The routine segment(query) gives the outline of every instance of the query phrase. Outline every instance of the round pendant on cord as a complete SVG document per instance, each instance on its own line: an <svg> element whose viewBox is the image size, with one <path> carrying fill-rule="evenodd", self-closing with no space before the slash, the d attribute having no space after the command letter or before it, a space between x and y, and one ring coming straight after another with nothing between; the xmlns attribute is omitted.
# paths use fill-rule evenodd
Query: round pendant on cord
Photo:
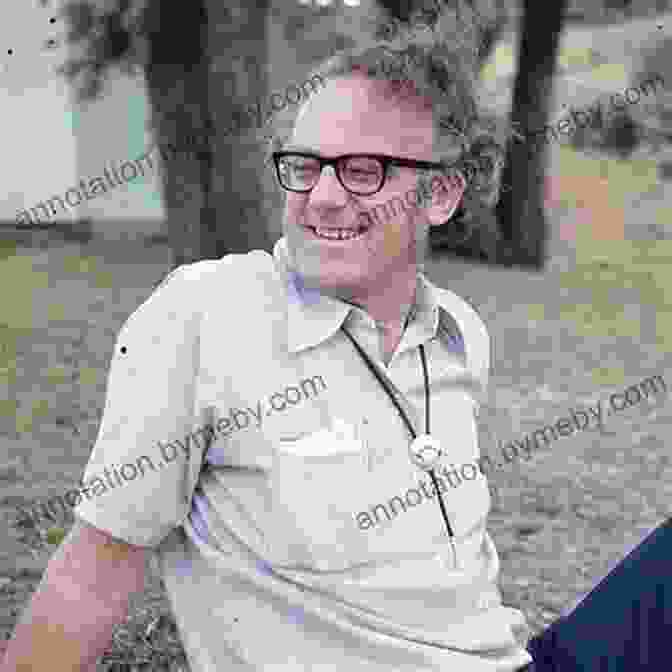
<svg viewBox="0 0 672 672"><path fill-rule="evenodd" d="M443 453L439 441L427 434L422 434L412 441L409 447L410 460L422 470L429 471L436 467Z"/></svg>

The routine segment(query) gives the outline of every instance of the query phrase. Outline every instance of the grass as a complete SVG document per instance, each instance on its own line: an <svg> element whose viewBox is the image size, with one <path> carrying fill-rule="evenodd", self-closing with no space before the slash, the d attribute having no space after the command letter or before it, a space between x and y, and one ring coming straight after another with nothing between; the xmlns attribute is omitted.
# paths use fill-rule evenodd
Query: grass
<svg viewBox="0 0 672 672"><path fill-rule="evenodd" d="M574 323L577 333L584 335L624 336L634 338L640 338L639 322L626 318L624 307L614 300L613 292L617 287L637 290L641 304L653 306L656 312L657 347L666 353L672 346L672 334L668 328L672 317L672 240L610 240L598 239L590 228L576 227L576 262L573 269L561 274L561 287L572 289L580 288L588 290L593 298L588 304L568 304L561 307L561 317ZM625 206L625 200L635 194L648 192L658 185L655 161L638 159L626 163L613 159L587 156L563 146L560 150L560 175L571 175L577 184L586 183L585 192L564 190L560 195L560 202L567 208L579 208L590 202L594 181L598 179L610 206L618 210Z"/></svg>
<svg viewBox="0 0 672 672"><path fill-rule="evenodd" d="M28 256L16 254L16 243L8 244L3 242L0 246L0 286L8 287L12 290L0 292L0 385L14 386L17 382L17 345L20 340L30 336L34 325L36 292L53 291L53 287L46 272L34 270L32 259ZM65 259L63 270L68 274L77 274L91 288L108 288L114 286L111 272L99 270L100 261L96 257L71 255ZM31 411L22 414L15 399L0 399L0 418L13 418L16 432L22 434L30 432L33 427L33 421L48 415L48 402L42 400L34 402ZM52 301L47 307L46 312L49 325L69 319L70 308L66 302L60 299ZM79 369L79 380L81 385L96 385L99 381L99 372L86 366ZM67 382L65 368L55 367L45 372L45 382L55 385Z"/></svg>
<svg viewBox="0 0 672 672"><path fill-rule="evenodd" d="M594 368L591 373L594 384L599 387L604 386L610 387L615 386L625 386L625 372L623 368L615 368L617 367L605 368Z"/></svg>
<svg viewBox="0 0 672 672"><path fill-rule="evenodd" d="M38 290L51 289L48 274L34 269L30 256L16 255L16 247L0 246L0 286L12 289L0 293L0 377L3 364L7 365L13 357L15 338L22 333L29 332L33 325L33 294ZM71 255L64 260L64 272L71 274L78 274L91 288L109 288L113 286L113 277L109 271L98 270L99 260L93 256L81 256ZM61 302L48 305L48 317L50 322L57 322L67 319L65 304Z"/></svg>
<svg viewBox="0 0 672 672"><path fill-rule="evenodd" d="M557 68L559 73L591 69L591 77L601 81L619 83L627 81L627 73L621 64L601 63L601 56L597 51L589 47L574 47L564 46L559 50ZM516 48L510 43L499 43L490 58L482 70L481 77L486 81L494 80L499 77L512 76L516 69Z"/></svg>
<svg viewBox="0 0 672 672"><path fill-rule="evenodd" d="M620 92L623 87L627 87L627 83L629 78L629 74L625 66L620 63L603 63L592 69L590 73L592 80L606 84L611 84L614 88L614 93Z"/></svg>
<svg viewBox="0 0 672 672"><path fill-rule="evenodd" d="M0 263L0 286L4 288L11 288L11 291L3 291L0 295L0 323L11 330L16 329L30 329L33 324L33 291L49 287L49 279L46 273L33 270L32 258L26 256L14 255L5 257Z"/></svg>
<svg viewBox="0 0 672 672"><path fill-rule="evenodd" d="M113 278L111 273L107 271L96 270L100 260L92 256L88 255L79 256L75 255L70 255L64 261L64 270L68 273L89 275L88 282L93 286L100 289L113 287Z"/></svg>
<svg viewBox="0 0 672 672"><path fill-rule="evenodd" d="M559 147L559 174L573 180L578 184L585 183L585 191L566 191L560 195L562 203L568 207L577 208L590 201L594 194L590 187L598 180L600 187L606 190L609 200L616 208L622 207L631 195L649 192L659 185L656 161L638 158L624 162L609 157L591 156L575 150L569 146L564 145Z"/></svg>
<svg viewBox="0 0 672 672"><path fill-rule="evenodd" d="M0 240L0 261L7 258L15 255L16 251L17 244L15 242L3 240Z"/></svg>
<svg viewBox="0 0 672 672"><path fill-rule="evenodd" d="M639 323L624 317L624 308L615 303L610 297L610 290L616 286L637 290L641 304L653 306L656 312L656 329L657 347L663 352L672 351L672 335L668 329L672 315L672 241L594 241L588 236L583 240L578 240L576 265L572 271L563 273L560 286L568 288L585 288L590 290L593 300L588 304L575 304L564 306L563 318L574 321L579 333L639 337Z"/></svg>

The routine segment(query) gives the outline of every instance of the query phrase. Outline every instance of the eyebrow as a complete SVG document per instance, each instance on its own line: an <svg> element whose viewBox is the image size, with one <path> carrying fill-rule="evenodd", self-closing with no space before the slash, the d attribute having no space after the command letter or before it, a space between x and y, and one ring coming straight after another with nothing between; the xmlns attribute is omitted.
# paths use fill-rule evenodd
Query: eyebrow
<svg viewBox="0 0 672 672"><path fill-rule="evenodd" d="M287 144L282 151L297 152L301 153L302 152L325 158L327 157L314 148L303 145ZM373 155L385 155L378 152L341 152L330 156L341 156L350 154Z"/></svg>
<svg viewBox="0 0 672 672"><path fill-rule="evenodd" d="M328 158L313 148L301 145L287 145L282 151L306 153L324 158ZM349 152L333 156L341 156L349 154L353 154L379 156L388 156L391 158L400 158L412 161L418 161L433 162L430 160L416 159L412 157L393 157L392 155L388 155L375 152Z"/></svg>

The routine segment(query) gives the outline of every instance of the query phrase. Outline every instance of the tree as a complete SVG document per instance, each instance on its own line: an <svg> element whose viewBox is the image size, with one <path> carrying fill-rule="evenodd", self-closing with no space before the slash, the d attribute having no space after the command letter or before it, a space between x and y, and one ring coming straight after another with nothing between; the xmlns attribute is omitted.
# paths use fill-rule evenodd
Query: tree
<svg viewBox="0 0 672 672"><path fill-rule="evenodd" d="M91 0L70 0L63 10L69 25L68 44L79 46L82 53L68 61L62 71L71 83L82 80L77 90L78 102L94 99L101 94L105 78L114 66L131 75L141 68L146 80L155 138L163 159L162 188L174 265L256 249L271 249L263 207L258 166L263 159L262 149L245 126L246 107L262 98L266 91L265 58L259 61L258 53L265 53L266 0L249 3L244 0L196 0L184 4L156 0L106 0L102 5ZM230 134L232 119L241 122ZM196 144L185 141L196 138Z"/></svg>
<svg viewBox="0 0 672 672"><path fill-rule="evenodd" d="M67 63L64 72L73 81L81 75L85 82L78 92L82 101L99 95L107 72L115 64L130 73L139 66L145 73L157 143L165 159L162 183L170 243L175 264L253 249L270 249L270 238L263 204L260 168L263 164L263 149L244 121L230 134L231 120L245 120L248 108L261 99L266 90L265 57L266 21L270 0L198 0L188 3L174 3L157 0L104 0L101 8L91 0L70 0L64 9L72 30L67 41L84 45L84 55ZM513 143L508 148L503 182L513 189L503 194L495 211L506 245L495 245L486 256L493 262L542 268L547 237L542 194L544 156L543 147L530 153ZM559 39L567 0L546 5L525 0L512 117L521 130L542 128L547 123L549 98ZM476 62L483 64L506 20L505 0L379 0L378 4L391 15L405 22L420 7L460 7L466 1L484 18ZM199 138L194 148L184 138ZM494 219L493 213L483 213L483 218ZM476 247L487 247L483 240Z"/></svg>
<svg viewBox="0 0 672 672"><path fill-rule="evenodd" d="M556 67L559 42L568 0L556 0L548 5L530 0L523 0L523 14L512 106L511 125L522 133L525 142L509 144L502 182L510 187L502 196L496 208L499 224L507 244L501 251L499 259L504 265L517 264L542 270L545 261L548 226L544 209L545 144L530 140L548 124L554 72Z"/></svg>

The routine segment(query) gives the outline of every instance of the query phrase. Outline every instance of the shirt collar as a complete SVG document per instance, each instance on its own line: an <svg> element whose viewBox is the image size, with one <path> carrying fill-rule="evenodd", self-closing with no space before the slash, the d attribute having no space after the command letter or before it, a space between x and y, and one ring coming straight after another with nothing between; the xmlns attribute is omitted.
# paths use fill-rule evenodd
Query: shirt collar
<svg viewBox="0 0 672 672"><path fill-rule="evenodd" d="M373 321L366 311L339 299L322 294L318 290L304 287L300 275L294 269L287 246L286 238L282 237L275 243L273 256L285 286L288 306L287 316L288 342L289 351L293 353L315 346L326 340L339 330L347 320L358 320L366 322L373 326ZM409 324L419 324L427 335L428 340L434 337L447 338L459 345L463 343L462 334L455 320L450 314L436 287L421 272L417 273L416 300L409 317Z"/></svg>

